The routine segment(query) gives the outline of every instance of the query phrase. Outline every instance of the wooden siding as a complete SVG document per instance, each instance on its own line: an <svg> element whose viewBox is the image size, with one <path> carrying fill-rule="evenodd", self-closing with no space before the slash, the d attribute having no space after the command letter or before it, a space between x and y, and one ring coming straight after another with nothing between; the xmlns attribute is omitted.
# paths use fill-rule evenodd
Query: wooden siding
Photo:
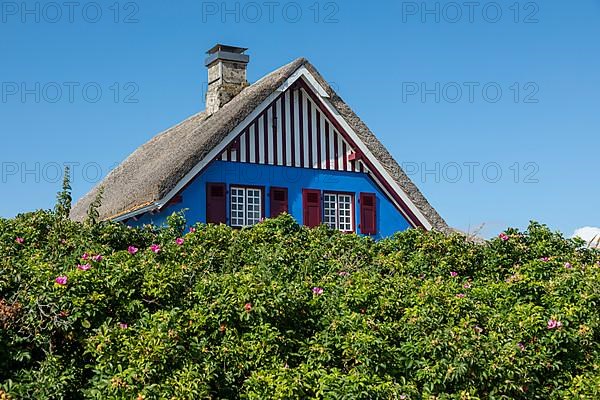
<svg viewBox="0 0 600 400"><path fill-rule="evenodd" d="M217 159L225 161L274 165L316 169L356 172L365 172L366 169L362 161L353 159L352 155L355 151L315 103L304 89L296 87L288 90L281 95L260 114L254 121L250 123L234 141Z"/></svg>

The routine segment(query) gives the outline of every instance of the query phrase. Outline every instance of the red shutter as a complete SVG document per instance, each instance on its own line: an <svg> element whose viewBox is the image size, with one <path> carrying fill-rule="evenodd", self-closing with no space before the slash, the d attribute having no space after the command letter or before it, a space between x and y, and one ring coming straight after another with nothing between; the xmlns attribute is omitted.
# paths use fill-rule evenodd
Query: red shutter
<svg viewBox="0 0 600 400"><path fill-rule="evenodd" d="M308 227L315 227L321 225L321 194L319 190L303 189L303 224Z"/></svg>
<svg viewBox="0 0 600 400"><path fill-rule="evenodd" d="M273 218L285 212L288 213L288 192L287 188L278 188L272 187L270 190L270 217Z"/></svg>
<svg viewBox="0 0 600 400"><path fill-rule="evenodd" d="M372 193L360 193L360 230L362 234L373 235L377 233L377 229L376 202L376 195Z"/></svg>
<svg viewBox="0 0 600 400"><path fill-rule="evenodd" d="M226 207L227 203L226 192L226 185L222 183L207 183L206 192L206 222L216 224L226 223Z"/></svg>

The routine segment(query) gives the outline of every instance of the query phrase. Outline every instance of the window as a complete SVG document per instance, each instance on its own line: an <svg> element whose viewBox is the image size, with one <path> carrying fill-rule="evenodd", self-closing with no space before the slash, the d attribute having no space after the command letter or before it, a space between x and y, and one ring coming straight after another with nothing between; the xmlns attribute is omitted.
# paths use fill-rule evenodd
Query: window
<svg viewBox="0 0 600 400"><path fill-rule="evenodd" d="M349 194L333 193L325 193L323 197L324 209L324 223L331 228L346 232L350 232L354 231L354 221L353 196Z"/></svg>
<svg viewBox="0 0 600 400"><path fill-rule="evenodd" d="M263 215L263 191L261 188L241 187L232 186L230 191L231 195L231 226L238 227L243 227L252 226L260 222Z"/></svg>

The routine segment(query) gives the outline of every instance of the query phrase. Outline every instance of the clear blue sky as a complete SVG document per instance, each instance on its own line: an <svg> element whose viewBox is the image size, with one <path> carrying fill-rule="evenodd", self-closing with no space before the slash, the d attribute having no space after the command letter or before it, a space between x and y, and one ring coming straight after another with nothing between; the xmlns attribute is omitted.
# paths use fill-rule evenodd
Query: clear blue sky
<svg viewBox="0 0 600 400"><path fill-rule="evenodd" d="M308 58L407 169L419 187L450 225L467 231L484 222L487 237L509 226L525 227L532 218L569 234L581 226L600 226L600 172L597 155L600 148L600 0L520 2L481 2L471 9L462 3L426 1L427 11L419 2L308 1L268 3L229 2L210 2L181 0L174 2L120 2L117 14L113 1L81 2L73 6L47 2L3 2L0 18L0 166L0 216L9 217L24 211L52 207L60 183L56 177L58 165L75 162L73 186L76 199L97 183L99 177L152 136L202 109L206 74L203 53L217 42L250 47L249 80L254 80L299 56Z"/></svg>

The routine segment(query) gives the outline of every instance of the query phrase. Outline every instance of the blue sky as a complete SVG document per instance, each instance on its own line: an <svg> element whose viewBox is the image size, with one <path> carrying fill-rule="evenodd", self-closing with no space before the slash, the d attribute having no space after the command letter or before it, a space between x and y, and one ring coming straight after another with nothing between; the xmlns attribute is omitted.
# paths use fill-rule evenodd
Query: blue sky
<svg viewBox="0 0 600 400"><path fill-rule="evenodd" d="M345 1L215 2L180 0L176 2L78 2L69 7L60 2L2 2L0 18L0 195L0 216L10 217L20 212L51 207L60 184L57 172L66 162L74 166L73 190L78 199L115 165L152 136L202 109L206 75L203 53L218 41L250 48L250 82L299 56L308 58L389 149L449 224L467 231L485 223L483 234L490 237L508 226L525 227L529 220L538 220L569 235L582 226L600 226L598 150L600 146L600 22L600 0L584 0L572 3L557 0L480 2L470 8L462 2Z"/></svg>

